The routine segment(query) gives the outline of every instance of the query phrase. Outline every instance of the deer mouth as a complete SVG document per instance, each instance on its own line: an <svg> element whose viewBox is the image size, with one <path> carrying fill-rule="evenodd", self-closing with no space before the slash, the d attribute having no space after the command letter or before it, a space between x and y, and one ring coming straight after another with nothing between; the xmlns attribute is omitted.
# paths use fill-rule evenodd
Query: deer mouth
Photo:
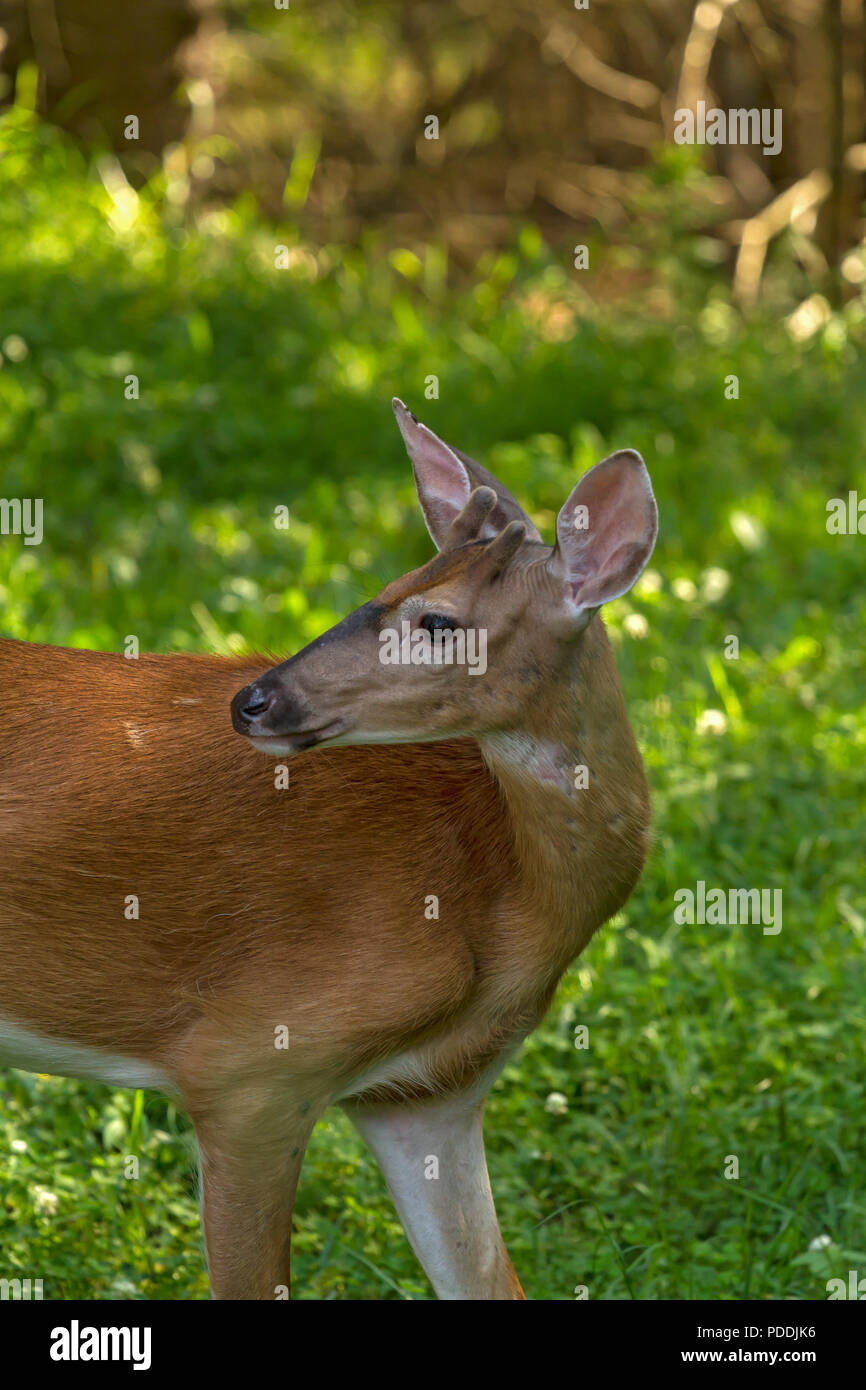
<svg viewBox="0 0 866 1390"><path fill-rule="evenodd" d="M255 749L266 754L284 756L308 751L342 735L348 727L346 721L338 719L316 729L266 734L252 733L248 735L250 742Z"/></svg>

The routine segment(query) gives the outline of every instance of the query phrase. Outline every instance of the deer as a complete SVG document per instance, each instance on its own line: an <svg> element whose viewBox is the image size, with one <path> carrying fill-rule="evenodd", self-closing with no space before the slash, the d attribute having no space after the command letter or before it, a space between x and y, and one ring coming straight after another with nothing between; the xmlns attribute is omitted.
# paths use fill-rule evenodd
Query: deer
<svg viewBox="0 0 866 1390"><path fill-rule="evenodd" d="M393 404L435 554L289 658L107 653L0 640L0 1064L162 1092L186 1107L197 1141L203 1226L212 1297L227 1300L289 1298L292 1214L305 1148L326 1108L341 1106L378 1162L410 1243L438 1300L522 1300L525 1296L500 1232L485 1159L481 1114L489 1087L547 1011L559 980L599 927L624 905L641 875L650 842L648 786L600 609L630 590L651 556L659 522L649 475L639 452L621 449L587 470L561 508L550 547L510 492L479 464L445 443L396 399ZM486 662L450 661L444 643L469 630L486 635ZM394 632L405 659L382 660L386 634Z"/></svg>

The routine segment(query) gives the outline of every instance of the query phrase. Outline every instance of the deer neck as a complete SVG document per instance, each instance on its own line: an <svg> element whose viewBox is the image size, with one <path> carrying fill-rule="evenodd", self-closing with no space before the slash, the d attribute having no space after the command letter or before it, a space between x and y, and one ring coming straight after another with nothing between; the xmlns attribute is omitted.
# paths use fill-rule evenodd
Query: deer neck
<svg viewBox="0 0 866 1390"><path fill-rule="evenodd" d="M529 910L559 931L568 958L577 953L595 928L622 905L639 877L648 843L649 807L644 769L627 716L611 647L601 619L595 615L571 653L559 677L532 706L521 729L484 736L480 741L483 758L502 790L520 871L522 897Z"/></svg>

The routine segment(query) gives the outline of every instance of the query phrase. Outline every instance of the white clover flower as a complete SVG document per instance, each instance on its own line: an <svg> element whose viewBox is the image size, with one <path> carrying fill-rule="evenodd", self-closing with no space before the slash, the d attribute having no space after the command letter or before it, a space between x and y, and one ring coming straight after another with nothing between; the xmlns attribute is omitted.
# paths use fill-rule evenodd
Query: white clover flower
<svg viewBox="0 0 866 1390"><path fill-rule="evenodd" d="M544 1108L547 1113L554 1115L563 1115L567 1113L568 1107L568 1102L567 1098L563 1093L557 1092L552 1092L547 1097Z"/></svg>
<svg viewBox="0 0 866 1390"><path fill-rule="evenodd" d="M693 581L685 577L681 577L674 580L671 586L672 591L675 597L685 602L693 602L697 596L697 588Z"/></svg>
<svg viewBox="0 0 866 1390"><path fill-rule="evenodd" d="M833 1244L832 1237L827 1234L821 1234L813 1239L808 1246L808 1252L816 1252L828 1248Z"/></svg>
<svg viewBox="0 0 866 1390"><path fill-rule="evenodd" d="M29 347L23 338L16 334L12 334L3 339L2 350L5 355L10 361L17 362L23 361L29 355Z"/></svg>
<svg viewBox="0 0 866 1390"><path fill-rule="evenodd" d="M635 592L639 594L654 594L660 592L662 587L662 576L658 571L651 569L646 569L639 578L635 587Z"/></svg>
<svg viewBox="0 0 866 1390"><path fill-rule="evenodd" d="M715 602L724 596L730 585L730 576L727 571L719 567L711 567L704 571L701 577L702 581L702 597L709 602Z"/></svg>
<svg viewBox="0 0 866 1390"><path fill-rule="evenodd" d="M696 718L696 731L702 735L706 734L721 735L727 731L728 725L727 717L723 712L716 709L706 709Z"/></svg>
<svg viewBox="0 0 866 1390"><path fill-rule="evenodd" d="M631 613L626 616L623 621L623 628L628 635L634 638L641 639L646 638L649 634L649 625L647 619L642 614L636 613Z"/></svg>
<svg viewBox="0 0 866 1390"><path fill-rule="evenodd" d="M39 1215L54 1215L58 1211L59 1199L57 1194L46 1189L38 1187L34 1189L34 1210Z"/></svg>

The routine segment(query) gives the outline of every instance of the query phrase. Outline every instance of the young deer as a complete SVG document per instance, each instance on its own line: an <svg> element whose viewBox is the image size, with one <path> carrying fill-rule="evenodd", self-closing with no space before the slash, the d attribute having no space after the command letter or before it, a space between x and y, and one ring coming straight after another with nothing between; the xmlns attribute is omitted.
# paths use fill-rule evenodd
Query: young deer
<svg viewBox="0 0 866 1390"><path fill-rule="evenodd" d="M262 659L148 655L138 658L0 641L0 1057L6 1065L163 1090L180 1098L193 1119L200 1151L204 1223L213 1293L228 1300L287 1296L293 1200L306 1143L326 1106L341 1103L377 1157L412 1245L440 1299L523 1299L497 1225L485 1164L481 1119L484 1096L508 1057L543 1016L559 978L599 926L627 901L645 862L649 817L646 782L598 607L628 591L652 553L658 518L647 472L637 452L619 451L584 474L559 514L551 550L511 495L485 469L443 443L395 400L426 523L439 553L272 671ZM389 630L398 632L403 655L448 629L485 635L487 664L382 660ZM253 750L294 759L287 778ZM427 1180L425 1166L435 1155L439 1179Z"/></svg>

